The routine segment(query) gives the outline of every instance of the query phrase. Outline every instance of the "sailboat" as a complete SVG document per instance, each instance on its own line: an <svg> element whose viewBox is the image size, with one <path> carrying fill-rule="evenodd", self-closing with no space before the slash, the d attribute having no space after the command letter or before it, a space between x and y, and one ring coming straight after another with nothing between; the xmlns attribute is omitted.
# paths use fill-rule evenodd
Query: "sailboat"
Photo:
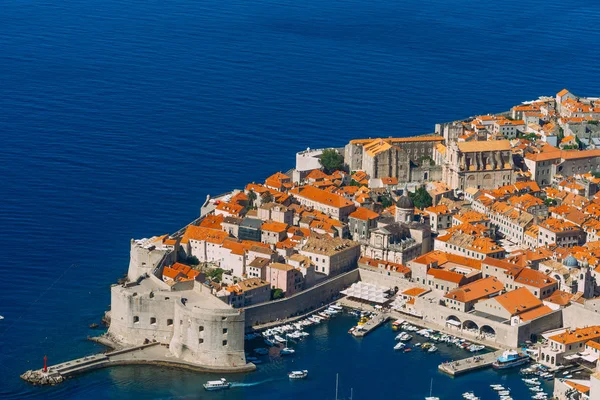
<svg viewBox="0 0 600 400"><path fill-rule="evenodd" d="M281 355L290 355L295 353L295 351L293 348L289 348L288 345L288 337L286 334L286 341L285 339L286 345L280 352Z"/></svg>
<svg viewBox="0 0 600 400"><path fill-rule="evenodd" d="M430 392L428 397L425 397L425 400L440 400L439 397L432 396L432 389L433 383L433 379L432 377L430 384Z"/></svg>

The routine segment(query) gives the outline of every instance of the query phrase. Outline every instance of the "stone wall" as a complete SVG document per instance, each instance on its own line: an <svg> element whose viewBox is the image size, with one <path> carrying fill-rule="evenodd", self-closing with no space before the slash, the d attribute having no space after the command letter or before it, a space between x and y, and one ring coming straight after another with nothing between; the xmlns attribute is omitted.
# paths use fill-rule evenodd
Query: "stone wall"
<svg viewBox="0 0 600 400"><path fill-rule="evenodd" d="M575 303L567 307L562 310L563 318L565 327L572 328L584 327L585 326L600 325L600 313L594 310L585 308L583 307L585 306Z"/></svg>
<svg viewBox="0 0 600 400"><path fill-rule="evenodd" d="M328 280L302 292L294 295L288 298L252 306L245 308L245 320L246 328L256 325L280 320L304 313L316 308L334 299L339 296L339 292L359 279L359 273L357 268L351 271Z"/></svg>
<svg viewBox="0 0 600 400"><path fill-rule="evenodd" d="M512 326L506 323L498 322L473 314L450 309L441 305L431 302L427 299L423 298L415 298L415 310L424 316L423 319L441 326L446 326L446 322L451 316L462 323L465 328L473 323L478 327L479 332L470 333L475 337L481 334L481 328L484 327L493 329L495 333L494 343L495 341L499 346L517 348L519 344L531 339L532 334L539 334L548 330L558 328L562 326L562 315L560 311L556 311L552 313L516 326ZM463 329L461 333L469 332Z"/></svg>
<svg viewBox="0 0 600 400"><path fill-rule="evenodd" d="M191 305L185 305L180 301L176 301L174 309L174 332L169 348L172 353L182 360L210 367L234 367L246 364L244 349L244 314L239 310L235 310L203 308Z"/></svg>

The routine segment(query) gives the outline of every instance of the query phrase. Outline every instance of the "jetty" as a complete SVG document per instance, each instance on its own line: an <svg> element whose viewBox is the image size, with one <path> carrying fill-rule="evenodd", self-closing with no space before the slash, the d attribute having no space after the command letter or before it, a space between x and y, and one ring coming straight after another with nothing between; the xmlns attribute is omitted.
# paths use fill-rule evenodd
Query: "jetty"
<svg viewBox="0 0 600 400"><path fill-rule="evenodd" d="M352 334L357 337L362 337L366 335L389 320L391 316L385 312L381 312L372 318L363 325L357 328Z"/></svg>
<svg viewBox="0 0 600 400"><path fill-rule="evenodd" d="M499 350L494 352L479 355L456 361L441 363L438 368L439 370L452 376L456 376L491 366L494 361L502 354L503 350Z"/></svg>
<svg viewBox="0 0 600 400"><path fill-rule="evenodd" d="M73 376L89 371L111 366L126 365L154 365L184 369L202 372L234 373L255 371L256 366L251 363L226 368L214 367L206 367L181 360L168 353L168 347L156 342L131 347L102 354L88 356L64 362L37 370L30 370L20 375L22 379L34 385L56 385Z"/></svg>

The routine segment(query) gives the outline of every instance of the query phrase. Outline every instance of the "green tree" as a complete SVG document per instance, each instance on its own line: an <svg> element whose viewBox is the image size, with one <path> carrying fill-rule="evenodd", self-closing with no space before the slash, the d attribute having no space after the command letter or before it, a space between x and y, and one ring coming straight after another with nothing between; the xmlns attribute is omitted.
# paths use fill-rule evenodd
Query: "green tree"
<svg viewBox="0 0 600 400"><path fill-rule="evenodd" d="M557 203L557 201L553 199L549 198L546 198L544 201L545 205L549 207L551 206L555 206Z"/></svg>
<svg viewBox="0 0 600 400"><path fill-rule="evenodd" d="M284 297L284 293L282 289L278 288L275 288L271 290L271 296L272 300L276 300Z"/></svg>
<svg viewBox="0 0 600 400"><path fill-rule="evenodd" d="M222 279L222 277L224 270L220 268L214 268L207 272L206 275L216 282L220 282Z"/></svg>
<svg viewBox="0 0 600 400"><path fill-rule="evenodd" d="M423 209L432 205L432 198L425 188L421 186L413 193L409 193L409 197L410 196L415 206L420 209Z"/></svg>
<svg viewBox="0 0 600 400"><path fill-rule="evenodd" d="M382 195L380 200L383 207L386 208L390 207L393 203L393 202L390 196L386 195Z"/></svg>
<svg viewBox="0 0 600 400"><path fill-rule="evenodd" d="M199 261L197 257L193 255L191 255L186 258L185 263L188 265L195 266L199 264Z"/></svg>
<svg viewBox="0 0 600 400"><path fill-rule="evenodd" d="M257 197L256 193L252 190L250 190L247 195L249 202L249 207L251 208L255 206L255 202Z"/></svg>
<svg viewBox="0 0 600 400"><path fill-rule="evenodd" d="M327 174L330 174L335 171L343 169L344 163L344 157L340 154L334 149L325 149L321 155L319 160L324 169Z"/></svg>

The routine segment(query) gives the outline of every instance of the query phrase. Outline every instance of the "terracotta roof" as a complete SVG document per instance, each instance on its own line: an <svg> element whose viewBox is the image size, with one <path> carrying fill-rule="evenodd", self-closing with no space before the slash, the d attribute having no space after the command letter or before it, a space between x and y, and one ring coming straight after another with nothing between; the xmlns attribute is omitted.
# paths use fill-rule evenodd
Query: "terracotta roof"
<svg viewBox="0 0 600 400"><path fill-rule="evenodd" d="M316 188L312 186L305 186L296 196L300 197L336 208L341 208L355 205L351 201L341 196Z"/></svg>
<svg viewBox="0 0 600 400"><path fill-rule="evenodd" d="M550 302L561 306L565 306L569 304L571 299L573 296L572 294L561 290L556 290L552 295L544 299L544 301Z"/></svg>
<svg viewBox="0 0 600 400"><path fill-rule="evenodd" d="M557 96L560 97L561 97L569 93L569 92L566 88L557 93Z"/></svg>
<svg viewBox="0 0 600 400"><path fill-rule="evenodd" d="M531 310L524 312L520 314L519 315L522 321L529 321L535 319L553 312L553 310L544 304L543 306L535 308Z"/></svg>
<svg viewBox="0 0 600 400"><path fill-rule="evenodd" d="M549 337L549 339L562 344L569 344L592 340L600 338L600 326L596 325L583 328L579 328L572 330L568 330L560 334Z"/></svg>
<svg viewBox="0 0 600 400"><path fill-rule="evenodd" d="M489 297L490 296L499 293L504 289L504 285L494 277L487 277L465 285L459 288L453 290L446 294L444 297L462 302L464 303Z"/></svg>
<svg viewBox="0 0 600 400"><path fill-rule="evenodd" d="M189 225L186 229L182 238L181 243L186 244L189 240L206 241L212 243L218 244L222 244L229 235L229 234L223 231L191 225Z"/></svg>
<svg viewBox="0 0 600 400"><path fill-rule="evenodd" d="M379 217L379 214L366 208L362 207L358 207L354 212L349 215L350 218L353 218L365 221L375 219Z"/></svg>
<svg viewBox="0 0 600 400"><path fill-rule="evenodd" d="M435 135L424 135L422 136L409 137L397 138L386 138L381 140L395 144L407 143L414 142L427 142L432 141L437 142L441 142L444 140L443 137ZM352 144L361 144L363 145L371 142L375 139L368 138L370 139L354 139L349 142Z"/></svg>
<svg viewBox="0 0 600 400"><path fill-rule="evenodd" d="M431 268L427 271L427 275L430 275L437 279L459 284L464 281L465 275L456 272L443 269Z"/></svg>
<svg viewBox="0 0 600 400"><path fill-rule="evenodd" d="M280 233L288 231L287 230L288 226L287 224L275 221L267 221L261 226L261 230L264 231L276 232Z"/></svg>
<svg viewBox="0 0 600 400"><path fill-rule="evenodd" d="M406 290L402 292L402 294L407 296L416 297L420 295L429 291L429 290L421 288L415 287Z"/></svg>
<svg viewBox="0 0 600 400"><path fill-rule="evenodd" d="M495 297L496 301L512 315L520 314L533 309L542 305L542 301L536 297L526 288L522 287L499 296Z"/></svg>
<svg viewBox="0 0 600 400"><path fill-rule="evenodd" d="M515 282L526 285L535 287L540 289L552 286L558 282L554 278L550 277L539 271L534 270L530 268L522 268L515 278Z"/></svg>
<svg viewBox="0 0 600 400"><path fill-rule="evenodd" d="M586 386L570 380L565 380L565 384L577 390L578 392L583 393L587 393L590 391L590 387Z"/></svg>
<svg viewBox="0 0 600 400"><path fill-rule="evenodd" d="M503 151L510 150L510 142L507 140L494 140L490 141L483 141L461 142L457 142L458 147L461 152L471 152L494 151Z"/></svg>

